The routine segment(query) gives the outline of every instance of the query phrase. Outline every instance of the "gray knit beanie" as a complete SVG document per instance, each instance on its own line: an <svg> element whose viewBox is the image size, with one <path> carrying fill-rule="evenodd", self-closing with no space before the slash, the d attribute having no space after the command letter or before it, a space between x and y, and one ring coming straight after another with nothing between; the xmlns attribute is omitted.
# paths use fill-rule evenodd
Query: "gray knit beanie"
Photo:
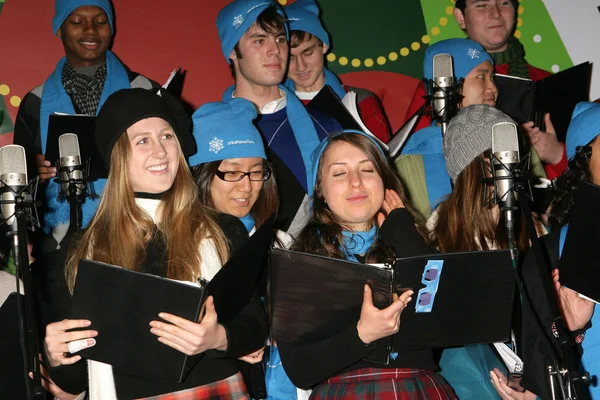
<svg viewBox="0 0 600 400"><path fill-rule="evenodd" d="M443 148L448 174L454 184L458 176L474 159L487 150L491 149L492 145L492 128L495 124L503 122L508 122L516 124L512 119L501 111L494 107L487 105L479 104L481 105L471 105L459 111L455 117L451 119L446 132L443 138Z"/></svg>

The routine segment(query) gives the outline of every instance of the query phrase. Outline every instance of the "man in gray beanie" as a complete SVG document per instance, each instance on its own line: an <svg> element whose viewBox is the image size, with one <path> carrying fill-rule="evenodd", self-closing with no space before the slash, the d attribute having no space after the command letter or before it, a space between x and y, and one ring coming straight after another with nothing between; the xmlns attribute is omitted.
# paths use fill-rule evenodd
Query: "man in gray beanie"
<svg viewBox="0 0 600 400"><path fill-rule="evenodd" d="M487 105L472 105L461 110L451 121L448 127L446 134L443 138L443 151L447 169L449 176L454 184L461 172L476 158L486 151L492 149L492 127L496 124L504 122L516 124L510 117L494 107Z"/></svg>

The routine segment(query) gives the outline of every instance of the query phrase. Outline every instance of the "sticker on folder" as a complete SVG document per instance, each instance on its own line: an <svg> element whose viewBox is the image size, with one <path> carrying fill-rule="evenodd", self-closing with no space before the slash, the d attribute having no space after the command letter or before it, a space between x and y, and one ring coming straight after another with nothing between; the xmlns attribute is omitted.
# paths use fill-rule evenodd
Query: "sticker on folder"
<svg viewBox="0 0 600 400"><path fill-rule="evenodd" d="M416 313L428 313L432 311L436 294L438 289L439 281L441 274L444 261L442 260L429 260L424 269L421 282L427 286L419 290L416 302Z"/></svg>

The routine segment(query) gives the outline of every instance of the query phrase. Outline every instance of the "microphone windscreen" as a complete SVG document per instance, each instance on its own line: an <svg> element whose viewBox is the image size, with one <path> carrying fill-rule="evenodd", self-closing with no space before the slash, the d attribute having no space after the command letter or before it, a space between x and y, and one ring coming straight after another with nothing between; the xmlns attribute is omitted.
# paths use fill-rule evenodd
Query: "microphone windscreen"
<svg viewBox="0 0 600 400"><path fill-rule="evenodd" d="M25 151L23 147L18 145L7 145L0 148L0 175L3 185L27 185L27 173Z"/></svg>
<svg viewBox="0 0 600 400"><path fill-rule="evenodd" d="M517 133L517 128L514 123L506 122L501 122L492 126L492 153L507 152L519 152L519 145ZM516 160L517 163L520 160Z"/></svg>
<svg viewBox="0 0 600 400"><path fill-rule="evenodd" d="M453 65L453 59L449 54L443 53L442 54L438 54L433 57L433 76L435 81L438 78L446 77L450 78L454 78Z"/></svg>
<svg viewBox="0 0 600 400"><path fill-rule="evenodd" d="M18 187L23 187L27 185L27 174L25 152L24 147L17 145L7 145L0 148L0 200L14 203L4 204L0 205L0 213L3 219L6 219L6 225L10 227L14 224L15 220L13 216L15 212L15 195L11 189L1 188L4 186L11 186L14 190L18 190Z"/></svg>
<svg viewBox="0 0 600 400"><path fill-rule="evenodd" d="M70 157L80 157L80 150L77 135L72 133L67 133L59 136L59 158Z"/></svg>

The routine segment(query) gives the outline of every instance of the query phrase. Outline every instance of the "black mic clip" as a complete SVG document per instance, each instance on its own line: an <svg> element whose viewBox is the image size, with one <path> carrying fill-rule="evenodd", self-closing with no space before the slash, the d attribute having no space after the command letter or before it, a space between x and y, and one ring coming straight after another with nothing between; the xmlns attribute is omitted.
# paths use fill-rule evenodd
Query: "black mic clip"
<svg viewBox="0 0 600 400"><path fill-rule="evenodd" d="M0 226L5 225L11 219L21 213L25 215L31 231L41 227L37 208L42 203L36 200L39 180L38 176L26 185L17 190L10 186L4 185L0 187L0 191L4 193L11 192L14 196L14 198L10 200L2 200L0 197L0 206L5 205L13 205L15 206L13 214L9 215L0 215Z"/></svg>
<svg viewBox="0 0 600 400"><path fill-rule="evenodd" d="M54 180L59 186L59 192L57 198L57 202L71 201L71 197L68 193L77 193L76 199L78 203L83 203L86 198L95 199L99 198L95 191L93 183L89 178L89 171L91 171L91 159L87 159L85 165L63 166L60 167L59 172ZM74 176L76 171L81 172L81 178L75 178ZM56 165L60 166L60 161L58 159ZM69 189L65 190L65 185ZM63 174L63 172L66 176L66 180Z"/></svg>
<svg viewBox="0 0 600 400"><path fill-rule="evenodd" d="M510 192L525 195L528 200L533 201L533 196L531 186L531 172L530 168L531 162L531 153L527 153L517 164L511 167L502 162L496 155L490 152L488 158L480 158L480 162L483 174L483 178L481 181L484 185L485 190L483 192L482 205L495 205L500 203ZM512 180L512 186L510 190L505 193L500 198L495 188L495 183L504 180ZM496 176L492 170L494 164L501 167L507 174L504 176ZM488 193L488 187L494 188ZM515 204L514 210L518 209Z"/></svg>
<svg viewBox="0 0 600 400"><path fill-rule="evenodd" d="M451 85L447 87L439 86L434 79L423 79L426 93L431 93L423 96L423 97L429 105L424 113L430 114L431 119L443 123L448 123L453 116L457 113L459 104L463 97L460 93L463 85L464 79L460 78ZM446 106L438 110L433 106L435 101L443 101ZM439 95L440 91L443 95Z"/></svg>

